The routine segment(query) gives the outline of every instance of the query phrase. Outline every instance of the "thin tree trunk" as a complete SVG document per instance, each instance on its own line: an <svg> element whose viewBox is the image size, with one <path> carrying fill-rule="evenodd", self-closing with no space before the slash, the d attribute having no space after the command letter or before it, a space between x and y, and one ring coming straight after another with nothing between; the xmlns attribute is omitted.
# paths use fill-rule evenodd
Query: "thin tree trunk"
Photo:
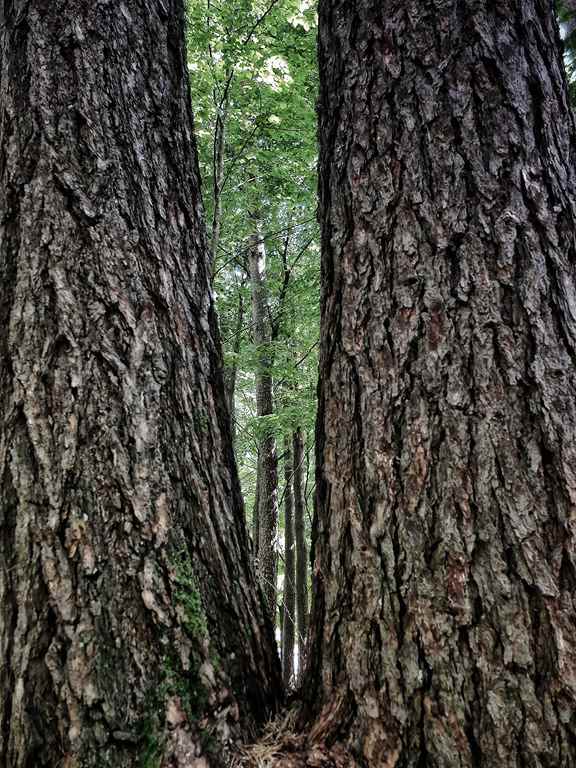
<svg viewBox="0 0 576 768"><path fill-rule="evenodd" d="M259 489L258 533L259 537L258 550L258 573L272 620L275 622L276 603L276 554L277 518L277 460L275 438L271 435L267 435L262 442L260 450L261 451Z"/></svg>
<svg viewBox="0 0 576 768"><path fill-rule="evenodd" d="M256 485L253 509L252 526L252 540L254 557L257 561L258 554L259 538L259 478L260 474L259 467L260 463L258 451L257 462Z"/></svg>
<svg viewBox="0 0 576 768"><path fill-rule="evenodd" d="M308 695L317 719L316 736L344 737L365 766L457 768L567 768L576 765L576 564L573 534L576 515L576 144L552 3L544 0L509 0L503 4L462 0L360 0L354 3L320 0L320 180L323 257L321 381L317 449L318 471L314 609Z"/></svg>
<svg viewBox="0 0 576 768"><path fill-rule="evenodd" d="M171 765L190 765L190 752L204 749L200 723L206 723L225 757L225 742L271 712L279 679L273 637L253 576L225 405L220 353L209 289L208 248L204 229L184 55L184 9L181 1L108 3L53 0L49 3L5 2L0 6L0 762L1 768L140 766L145 754L170 757Z"/></svg>
<svg viewBox="0 0 576 768"><path fill-rule="evenodd" d="M233 350L233 361L224 367L224 380L226 397L231 421L232 439L235 444L236 436L236 420L235 397L236 385L238 366L237 359L241 345L242 329L244 321L244 301L242 293L242 287L241 285L238 294L238 306L234 333Z"/></svg>
<svg viewBox="0 0 576 768"><path fill-rule="evenodd" d="M277 463L276 442L273 431L267 426L259 444L258 467L258 573L271 617L275 622L276 606L276 553L275 549L277 530ZM274 411L271 369L270 329L267 317L267 301L265 279L265 248L258 231L252 238L249 254L249 269L252 291L253 329L254 343L257 349L258 363L256 378L256 394L257 414L259 418L272 415Z"/></svg>
<svg viewBox="0 0 576 768"><path fill-rule="evenodd" d="M276 442L273 434L268 434L263 439L260 448L258 495L259 508L258 513L258 573L272 619L275 621L276 599L276 545L278 512L277 507L277 465Z"/></svg>
<svg viewBox="0 0 576 768"><path fill-rule="evenodd" d="M283 677L286 686L290 685L294 672L295 617L296 600L295 591L295 552L294 529L294 500L292 487L293 481L292 441L286 437L284 444L284 479L285 483L284 498L284 532L285 540L284 573L283 612L284 616L282 626L282 655Z"/></svg>
<svg viewBox="0 0 576 768"><path fill-rule="evenodd" d="M293 454L294 472L293 476L295 541L296 555L296 599L298 658L299 672L302 672L305 653L308 618L308 555L305 531L305 511L303 470L304 458L304 441L302 431L299 427L293 434Z"/></svg>
<svg viewBox="0 0 576 768"><path fill-rule="evenodd" d="M222 195L225 177L225 163L226 133L231 83L233 78L233 72L228 72L224 86L224 91L217 106L213 145L213 209L210 244L212 271L215 268L222 227Z"/></svg>

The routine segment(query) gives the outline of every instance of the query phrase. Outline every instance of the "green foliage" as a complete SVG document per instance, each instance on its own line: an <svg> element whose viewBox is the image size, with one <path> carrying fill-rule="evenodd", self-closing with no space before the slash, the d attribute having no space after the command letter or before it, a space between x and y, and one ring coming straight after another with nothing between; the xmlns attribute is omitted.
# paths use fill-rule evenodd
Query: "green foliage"
<svg viewBox="0 0 576 768"><path fill-rule="evenodd" d="M559 0L556 4L557 12L560 25L560 29L564 42L564 59L567 73L570 96L572 104L576 105L576 15L573 9L570 8L568 3Z"/></svg>
<svg viewBox="0 0 576 768"><path fill-rule="evenodd" d="M222 219L221 237L214 267L214 286L226 365L236 367L236 451L244 494L250 510L254 493L257 443L271 429L280 440L298 425L311 435L315 421L320 278L318 229L316 222L316 172L317 156L315 107L317 88L315 4L309 0L235 0L217 5L210 0L188 0L188 57L207 219L210 223L214 214L218 124L225 123L224 175L221 193ZM255 234L255 220L266 249L266 287L273 340L265 349L255 347L252 336L251 293L247 273L247 241ZM272 361L275 414L257 419L254 388L255 375L263 356ZM238 330L238 307L245 311Z"/></svg>

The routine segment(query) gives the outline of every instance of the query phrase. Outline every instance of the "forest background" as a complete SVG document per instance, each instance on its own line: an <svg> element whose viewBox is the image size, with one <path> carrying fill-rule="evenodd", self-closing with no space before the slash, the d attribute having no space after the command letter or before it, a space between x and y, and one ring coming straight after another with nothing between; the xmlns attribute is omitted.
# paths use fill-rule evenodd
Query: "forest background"
<svg viewBox="0 0 576 768"><path fill-rule="evenodd" d="M284 649L286 682L292 678L292 645L303 647L306 619L301 615L299 631L290 629L296 621L296 546L292 515L294 475L296 479L296 525L306 550L300 549L300 615L308 609L302 597L302 583L308 590L308 578L303 574L309 551L314 489L314 435L319 333L320 248L316 212L316 176L317 156L315 103L318 89L316 55L317 18L315 4L309 0L288 0L264 3L238 2L215 4L209 0L192 0L188 6L188 57L205 206L207 210L213 265L213 284L224 350L227 391L234 427L235 446L248 524L257 551L260 538L275 553L274 576L277 636L281 640L281 626L287 626L288 648ZM266 473L266 492L257 491ZM265 587L271 581L270 573L261 575ZM284 585L290 585L288 600L284 602ZM286 506L290 528L286 536ZM260 531L259 519L268 521Z"/></svg>

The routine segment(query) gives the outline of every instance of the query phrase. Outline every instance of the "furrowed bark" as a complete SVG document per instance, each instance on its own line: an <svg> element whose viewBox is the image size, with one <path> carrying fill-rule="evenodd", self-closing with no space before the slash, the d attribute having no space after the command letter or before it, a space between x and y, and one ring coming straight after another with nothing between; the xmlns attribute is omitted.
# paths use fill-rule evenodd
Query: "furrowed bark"
<svg viewBox="0 0 576 768"><path fill-rule="evenodd" d="M318 737L344 738L363 766L450 768L567 768L576 764L576 619L575 602L576 439L575 138L552 3L544 0L480 3L473 0L360 0L354 3L320 0L320 185L323 258L321 380L317 443L318 513L315 534L315 597L308 689Z"/></svg>
<svg viewBox="0 0 576 768"><path fill-rule="evenodd" d="M282 656L283 678L286 687L291 683L294 672L295 619L296 607L295 584L294 500L293 485L292 440L286 438L284 442L284 479L285 483L284 498L284 531L285 541L284 564L283 618L282 627Z"/></svg>
<svg viewBox="0 0 576 768"><path fill-rule="evenodd" d="M229 742L273 711L279 679L272 633L253 576L225 404L219 343L209 289L209 251L205 235L184 54L184 14L181 0L83 3L79 0L0 3L0 767L57 766L138 766L146 755L188 765L205 748L202 722L215 731L218 763Z"/></svg>

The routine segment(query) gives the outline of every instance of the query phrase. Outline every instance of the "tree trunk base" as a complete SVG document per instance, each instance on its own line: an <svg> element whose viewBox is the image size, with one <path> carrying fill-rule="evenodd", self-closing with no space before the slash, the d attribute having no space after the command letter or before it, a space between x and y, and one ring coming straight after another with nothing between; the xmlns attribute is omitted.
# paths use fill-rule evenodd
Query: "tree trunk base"
<svg viewBox="0 0 576 768"><path fill-rule="evenodd" d="M310 729L303 731L299 728L297 707L282 714L271 723L258 741L242 749L240 754L232 764L233 768L309 768L361 768L357 762L341 743L335 743L334 738L341 724L342 708L338 706L320 717Z"/></svg>

